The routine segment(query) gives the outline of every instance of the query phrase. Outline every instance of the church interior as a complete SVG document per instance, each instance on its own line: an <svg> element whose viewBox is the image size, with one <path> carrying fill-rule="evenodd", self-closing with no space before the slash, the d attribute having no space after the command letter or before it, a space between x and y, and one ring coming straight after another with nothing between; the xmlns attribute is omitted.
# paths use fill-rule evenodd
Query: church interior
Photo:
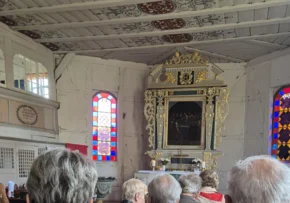
<svg viewBox="0 0 290 203"><path fill-rule="evenodd" d="M88 156L96 163L100 182L108 182L109 186L102 198L104 202L120 202L122 183L133 177L143 180L147 185L154 174L166 171L176 176L197 169L194 160L200 160L201 167L215 170L219 176L219 192L227 192L227 173L238 160L254 155L269 155L287 164L290 160L290 67L290 0L20 0L0 0L0 180L6 187L11 180L19 186L26 183L30 168L35 158L49 149L64 148L78 151Z"/></svg>

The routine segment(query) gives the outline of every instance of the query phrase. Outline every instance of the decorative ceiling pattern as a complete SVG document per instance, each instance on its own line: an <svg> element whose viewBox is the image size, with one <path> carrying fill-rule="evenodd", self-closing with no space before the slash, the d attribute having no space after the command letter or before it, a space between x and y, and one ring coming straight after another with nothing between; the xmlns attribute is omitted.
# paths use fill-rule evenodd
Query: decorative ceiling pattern
<svg viewBox="0 0 290 203"><path fill-rule="evenodd" d="M124 0L114 4L112 0L101 0L97 1L85 0L23 0L19 1L11 0L0 0L0 22L5 24L40 43L58 54L64 54L68 52L74 52L84 55L93 55L105 57L118 58L124 55L124 60L138 61L136 56L130 56L142 49L139 55L143 62L145 56L148 64L152 61L160 62L171 50L182 47L199 46L205 44L212 44L218 49L207 54L225 58L229 61L239 62L252 59L246 53L233 57L246 44L254 50L252 56L261 54L286 48L290 45L290 3L285 0L254 0L250 5L248 0L164 0L158 1ZM225 43L234 45L232 52L226 52L223 47ZM160 49L165 50L158 54L159 61L154 51ZM201 50L205 56L207 51ZM254 44L257 49L253 49Z"/></svg>

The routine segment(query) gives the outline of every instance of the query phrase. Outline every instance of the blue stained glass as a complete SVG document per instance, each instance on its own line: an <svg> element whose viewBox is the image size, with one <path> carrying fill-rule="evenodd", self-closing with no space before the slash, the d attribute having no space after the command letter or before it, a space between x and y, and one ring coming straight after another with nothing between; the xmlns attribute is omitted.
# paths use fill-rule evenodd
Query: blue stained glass
<svg viewBox="0 0 290 203"><path fill-rule="evenodd" d="M278 139L278 133L275 133L273 136L274 139Z"/></svg>
<svg viewBox="0 0 290 203"><path fill-rule="evenodd" d="M272 155L272 157L276 159L277 157L277 155Z"/></svg>
<svg viewBox="0 0 290 203"><path fill-rule="evenodd" d="M97 131L93 131L93 136L97 136L98 134L98 132Z"/></svg>
<svg viewBox="0 0 290 203"><path fill-rule="evenodd" d="M111 156L116 156L116 151L111 151Z"/></svg>
<svg viewBox="0 0 290 203"><path fill-rule="evenodd" d="M279 125L278 122L275 122L274 124L274 128L278 128Z"/></svg>
<svg viewBox="0 0 290 203"><path fill-rule="evenodd" d="M279 93L281 97L282 96L285 94L284 91L281 90Z"/></svg>
<svg viewBox="0 0 290 203"><path fill-rule="evenodd" d="M116 123L112 123L111 126L112 127L116 127Z"/></svg>
<svg viewBox="0 0 290 203"><path fill-rule="evenodd" d="M112 114L111 116L112 118L116 118L116 114Z"/></svg>
<svg viewBox="0 0 290 203"><path fill-rule="evenodd" d="M278 146L277 144L273 144L272 147L273 150L277 150Z"/></svg>
<svg viewBox="0 0 290 203"><path fill-rule="evenodd" d="M99 145L98 144L98 142L96 141L92 141L92 145L95 146Z"/></svg>
<svg viewBox="0 0 290 203"><path fill-rule="evenodd" d="M112 104L112 108L115 109L116 108L116 104Z"/></svg>
<svg viewBox="0 0 290 203"><path fill-rule="evenodd" d="M111 146L114 147L116 147L116 142L111 142Z"/></svg>
<svg viewBox="0 0 290 203"><path fill-rule="evenodd" d="M97 155L97 150L93 150L92 153L93 155Z"/></svg>
<svg viewBox="0 0 290 203"><path fill-rule="evenodd" d="M102 161L102 156L98 156L98 160L101 161Z"/></svg>
<svg viewBox="0 0 290 203"><path fill-rule="evenodd" d="M93 106L98 106L98 102L93 102Z"/></svg>
<svg viewBox="0 0 290 203"><path fill-rule="evenodd" d="M116 137L116 132L111 132L111 136L114 137Z"/></svg>
<svg viewBox="0 0 290 203"><path fill-rule="evenodd" d="M110 156L106 156L106 160L109 161L110 161Z"/></svg>
<svg viewBox="0 0 290 203"><path fill-rule="evenodd" d="M110 100L113 98L110 94L108 97L109 101Z"/></svg>
<svg viewBox="0 0 290 203"><path fill-rule="evenodd" d="M93 117L97 117L98 116L98 112L93 112Z"/></svg>
<svg viewBox="0 0 290 203"><path fill-rule="evenodd" d="M98 98L102 98L101 94L98 94L97 96Z"/></svg>
<svg viewBox="0 0 290 203"><path fill-rule="evenodd" d="M93 126L97 126L99 124L95 121L93 121Z"/></svg>
<svg viewBox="0 0 290 203"><path fill-rule="evenodd" d="M274 118L280 117L279 116L279 112L275 112L274 114Z"/></svg>
<svg viewBox="0 0 290 203"><path fill-rule="evenodd" d="M275 102L275 106L279 106L280 104L280 100L276 100Z"/></svg>

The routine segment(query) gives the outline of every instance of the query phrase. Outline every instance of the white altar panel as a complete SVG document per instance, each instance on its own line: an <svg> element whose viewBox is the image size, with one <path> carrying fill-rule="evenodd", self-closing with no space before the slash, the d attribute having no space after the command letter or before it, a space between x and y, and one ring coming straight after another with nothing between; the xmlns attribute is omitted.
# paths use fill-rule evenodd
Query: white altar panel
<svg viewBox="0 0 290 203"><path fill-rule="evenodd" d="M200 171L190 172L192 171L154 171L144 170L140 170L134 174L134 178L138 179L142 181L147 185L156 177L163 174L169 174L176 178L178 181L178 178L182 175L192 173L194 173L198 175L200 174Z"/></svg>

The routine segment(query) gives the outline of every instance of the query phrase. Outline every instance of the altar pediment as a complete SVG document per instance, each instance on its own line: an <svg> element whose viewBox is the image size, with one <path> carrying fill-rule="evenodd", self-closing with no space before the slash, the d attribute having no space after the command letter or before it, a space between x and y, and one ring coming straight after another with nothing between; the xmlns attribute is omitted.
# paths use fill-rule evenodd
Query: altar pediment
<svg viewBox="0 0 290 203"><path fill-rule="evenodd" d="M189 54L181 55L178 51L172 58L172 59L167 61L163 64L158 65L150 74L148 84L148 88L176 88L183 87L220 86L225 86L222 80L218 80L218 75L224 72L224 71L214 64L210 63L204 59L196 52L193 54Z"/></svg>
<svg viewBox="0 0 290 203"><path fill-rule="evenodd" d="M152 158L157 159L171 157L173 169L188 169L188 166L183 168L182 165L186 165L194 158L198 158L204 160L207 164L207 168L215 168L217 165L217 157L222 154L216 150L220 145L224 127L223 123L228 113L229 109L227 100L229 92L225 83L217 77L224 71L214 64L209 63L201 57L198 53L181 55L177 52L170 60L163 64L158 65L150 74L148 80L148 88L145 93L145 103L144 112L147 122L146 129L149 135L148 144L151 149L146 153Z"/></svg>

